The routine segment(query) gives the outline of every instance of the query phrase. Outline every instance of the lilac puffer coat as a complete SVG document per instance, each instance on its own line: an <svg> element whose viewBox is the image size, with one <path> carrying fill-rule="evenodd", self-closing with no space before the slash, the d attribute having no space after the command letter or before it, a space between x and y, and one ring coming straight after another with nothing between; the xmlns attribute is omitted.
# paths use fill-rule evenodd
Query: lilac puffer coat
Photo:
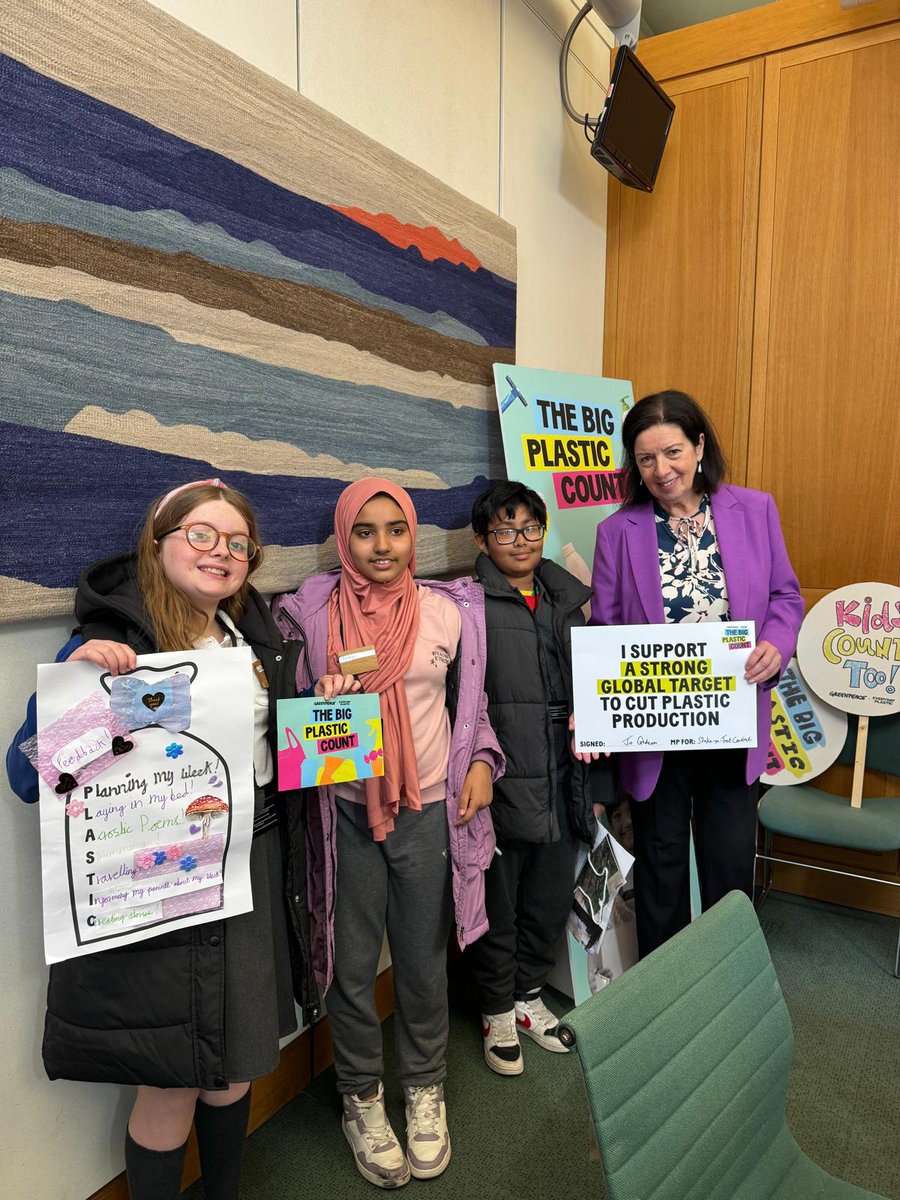
<svg viewBox="0 0 900 1200"><path fill-rule="evenodd" d="M457 939L463 948L481 936L488 928L484 899L484 874L492 861L496 842L489 810L480 810L466 826L453 825L460 793L471 762L479 760L489 764L494 781L504 773L505 760L488 720L484 683L486 651L483 592L479 584L467 578L448 582L417 580L417 584L434 590L454 602L460 612L459 676L447 778L447 806ZM334 788L318 787L308 803L307 872L313 966L323 992L331 983L333 960L333 921L336 865ZM305 637L310 662L298 661L297 690L305 690L326 671L328 599L340 580L339 570L310 577L295 593L276 596L271 611L286 638Z"/></svg>

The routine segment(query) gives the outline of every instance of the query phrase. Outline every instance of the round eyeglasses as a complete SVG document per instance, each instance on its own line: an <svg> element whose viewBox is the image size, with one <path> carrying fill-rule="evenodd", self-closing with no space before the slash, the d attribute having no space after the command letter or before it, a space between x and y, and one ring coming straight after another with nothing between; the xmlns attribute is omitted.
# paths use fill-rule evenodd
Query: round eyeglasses
<svg viewBox="0 0 900 1200"><path fill-rule="evenodd" d="M180 530L184 531L188 542L192 548L198 552L208 551L217 547L220 539L224 538L227 551L231 557L240 562L248 562L254 558L258 551L256 543L246 534L220 531L204 523L191 523L177 526L160 534L160 539Z"/></svg>
<svg viewBox="0 0 900 1200"><path fill-rule="evenodd" d="M532 524L520 529L510 528L502 528L488 531L489 535L494 536L498 545L509 545L514 544L520 533L528 542L537 542L543 539L545 532L545 526L538 524Z"/></svg>

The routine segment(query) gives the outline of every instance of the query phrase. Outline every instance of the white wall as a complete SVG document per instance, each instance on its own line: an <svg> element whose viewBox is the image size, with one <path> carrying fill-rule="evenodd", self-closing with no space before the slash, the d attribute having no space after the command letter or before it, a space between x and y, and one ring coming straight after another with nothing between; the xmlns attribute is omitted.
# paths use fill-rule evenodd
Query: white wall
<svg viewBox="0 0 900 1200"><path fill-rule="evenodd" d="M159 6L401 154L515 225L518 232L518 362L527 365L591 373L601 371L606 191L605 173L591 160L581 130L565 117L559 99L557 69L560 38L577 9L574 0L303 0L158 0ZM21 1200L83 1200L121 1170L123 1129L131 1099L128 1089L46 1080L39 1059L46 975L42 957L37 811L18 803L2 777L0 781L0 844L4 847L0 886L0 1020L6 1108L0 1127L1 1194ZM65 621L0 626L0 743L5 748L18 725L40 661L51 661L70 631ZM577 37L569 84L576 110L599 112L608 75L608 51L602 28L584 24Z"/></svg>

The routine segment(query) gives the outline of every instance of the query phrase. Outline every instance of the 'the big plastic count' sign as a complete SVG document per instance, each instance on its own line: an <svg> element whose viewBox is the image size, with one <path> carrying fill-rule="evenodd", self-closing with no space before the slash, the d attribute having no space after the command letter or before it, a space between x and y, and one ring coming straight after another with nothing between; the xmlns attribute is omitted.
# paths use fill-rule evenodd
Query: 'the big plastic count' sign
<svg viewBox="0 0 900 1200"><path fill-rule="evenodd" d="M900 587L883 583L859 583L836 589L820 600L806 616L798 638L797 656L802 673L810 687L827 703L843 711L869 717L888 715L900 710Z"/></svg>
<svg viewBox="0 0 900 1200"><path fill-rule="evenodd" d="M823 772L836 761L846 739L847 714L831 706L815 695L802 676L795 658L785 667L777 686L770 691L772 718L767 766L760 780L769 785L787 786L808 782Z"/></svg>

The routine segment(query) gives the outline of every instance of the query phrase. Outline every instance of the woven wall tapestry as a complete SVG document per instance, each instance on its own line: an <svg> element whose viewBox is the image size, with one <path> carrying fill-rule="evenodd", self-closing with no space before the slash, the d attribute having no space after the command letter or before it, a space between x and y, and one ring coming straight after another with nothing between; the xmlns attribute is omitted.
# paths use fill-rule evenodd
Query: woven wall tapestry
<svg viewBox="0 0 900 1200"><path fill-rule="evenodd" d="M510 225L153 7L133 0L85 0L63 6L6 0L0 44L0 621L69 613L79 571L97 558L129 547L151 496L179 483L216 474L248 494L261 515L267 558L257 584L266 591L293 588L309 573L336 564L330 532L335 499L347 482L374 472L396 479L412 493L420 518L419 562L422 573L466 569L474 556L467 525L471 503L488 479L505 475L490 363L513 360L515 327L515 236Z"/></svg>

